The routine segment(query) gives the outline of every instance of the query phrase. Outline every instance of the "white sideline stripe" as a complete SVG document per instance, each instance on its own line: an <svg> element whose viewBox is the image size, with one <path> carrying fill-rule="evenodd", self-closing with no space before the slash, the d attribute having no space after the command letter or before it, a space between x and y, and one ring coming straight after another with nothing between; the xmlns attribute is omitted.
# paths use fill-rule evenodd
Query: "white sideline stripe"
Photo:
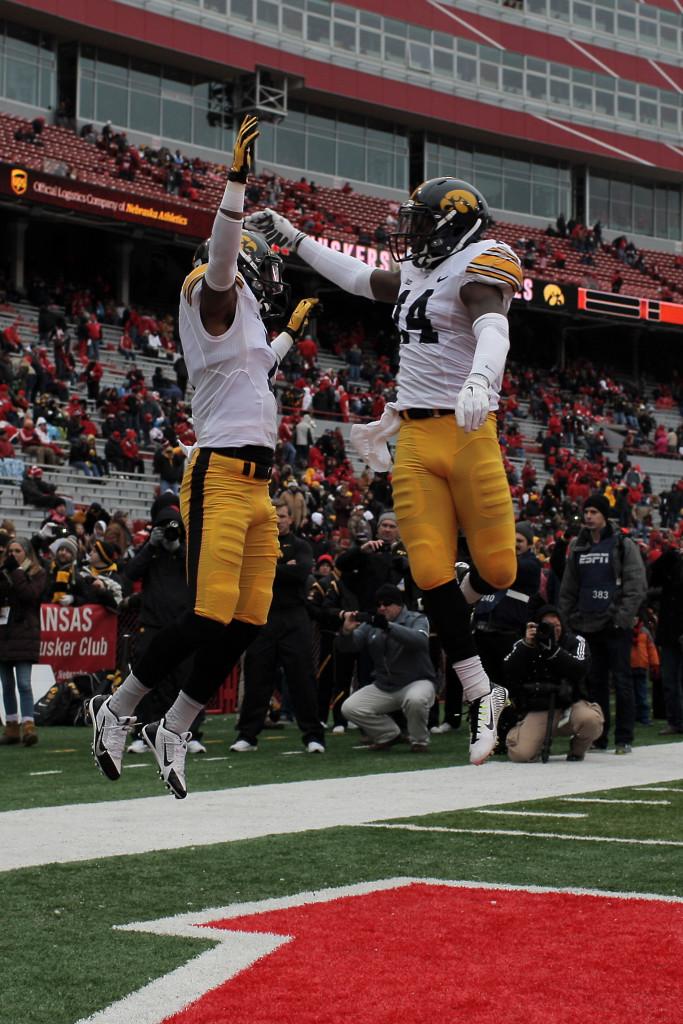
<svg viewBox="0 0 683 1024"><path fill-rule="evenodd" d="M43 770L45 771L32 772L28 772L29 776L43 776L48 775L61 774L63 770Z"/></svg>
<svg viewBox="0 0 683 1024"><path fill-rule="evenodd" d="M653 793L660 792L683 793L683 787L634 787L634 792L642 792Z"/></svg>
<svg viewBox="0 0 683 1024"><path fill-rule="evenodd" d="M591 803L629 805L670 806L671 801L665 799L661 800L622 799L594 798L577 796L579 797L561 797L562 802Z"/></svg>
<svg viewBox="0 0 683 1024"><path fill-rule="evenodd" d="M683 778L683 742L639 747L629 759L589 753L581 764L568 763L564 758L524 765L491 762L478 768L469 765L279 784L262 785L193 793L184 801L175 801L163 792L157 797L31 808L0 813L0 870L11 870L51 863L66 863L241 840L420 816L432 813L509 805L534 800L655 784L679 783ZM103 793L110 783L101 779ZM217 772L217 785L226 777Z"/></svg>
<svg viewBox="0 0 683 1024"><path fill-rule="evenodd" d="M658 894L626 893L574 888L558 888L423 878L398 877L386 879L213 908L158 919L115 926L116 930L217 941L217 945L161 978L157 979L106 1008L75 1023L82 1024L159 1024L194 1001L290 940L291 936L197 927L203 924L319 903L414 885L480 889L495 892L523 892L533 894L566 894L584 898L643 900L671 903L683 903L683 898Z"/></svg>
<svg viewBox="0 0 683 1024"><path fill-rule="evenodd" d="M574 813L531 811L503 810L487 809L478 809L474 813L492 815L502 815L528 817L562 818L567 819L586 819L588 815L584 813Z"/></svg>
<svg viewBox="0 0 683 1024"><path fill-rule="evenodd" d="M601 842L633 845L664 846L683 847L683 841L649 839L640 839L617 837L589 836L574 834L535 832L518 830L453 828L442 826L424 826L409 824L365 823L356 827L401 830L420 832L430 832L477 835L492 835L554 839L575 841Z"/></svg>

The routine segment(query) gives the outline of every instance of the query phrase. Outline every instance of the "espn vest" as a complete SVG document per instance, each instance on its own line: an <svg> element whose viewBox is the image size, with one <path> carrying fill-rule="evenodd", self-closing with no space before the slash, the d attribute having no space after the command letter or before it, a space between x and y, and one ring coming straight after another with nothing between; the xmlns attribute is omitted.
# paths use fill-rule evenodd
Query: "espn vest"
<svg viewBox="0 0 683 1024"><path fill-rule="evenodd" d="M578 608L581 613L605 613L614 601L621 582L616 573L615 554L618 538L612 535L592 545L589 551L575 554L580 582L578 601Z"/></svg>

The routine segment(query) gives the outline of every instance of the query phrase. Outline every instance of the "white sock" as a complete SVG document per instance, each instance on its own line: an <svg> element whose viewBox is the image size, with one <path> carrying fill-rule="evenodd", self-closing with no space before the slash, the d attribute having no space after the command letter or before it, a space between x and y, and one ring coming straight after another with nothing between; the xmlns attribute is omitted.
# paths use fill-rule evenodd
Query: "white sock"
<svg viewBox="0 0 683 1024"><path fill-rule="evenodd" d="M471 702L487 694L492 690L489 678L484 670L479 655L474 656L452 664L463 688L463 693L466 701Z"/></svg>
<svg viewBox="0 0 683 1024"><path fill-rule="evenodd" d="M137 706L144 696L151 692L151 688L145 687L131 672L113 695L109 704L110 710L120 718L132 716Z"/></svg>
<svg viewBox="0 0 683 1024"><path fill-rule="evenodd" d="M477 592L472 586L470 580L470 574L468 572L460 583L461 591L468 605L473 605L483 596Z"/></svg>
<svg viewBox="0 0 683 1024"><path fill-rule="evenodd" d="M200 712L205 706L189 697L181 690L172 706L164 717L164 727L176 733L181 734L188 731L192 723Z"/></svg>

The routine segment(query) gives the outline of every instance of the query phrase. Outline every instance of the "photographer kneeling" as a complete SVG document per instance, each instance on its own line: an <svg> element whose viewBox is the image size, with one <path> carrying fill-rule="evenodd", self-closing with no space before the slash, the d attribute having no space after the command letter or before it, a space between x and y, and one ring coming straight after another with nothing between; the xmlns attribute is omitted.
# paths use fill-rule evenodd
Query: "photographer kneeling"
<svg viewBox="0 0 683 1024"><path fill-rule="evenodd" d="M370 749L379 750L389 747L401 739L400 728L390 716L391 712L402 710L406 717L412 752L425 752L429 744L428 715L435 698L435 674L429 651L429 621L423 614L406 610L401 589L386 583L378 589L374 598L378 613L344 612L342 630L336 641L341 651L359 651L366 647L374 664L373 682L355 691L342 705L342 715L358 726L371 739Z"/></svg>
<svg viewBox="0 0 683 1024"><path fill-rule="evenodd" d="M505 660L507 683L520 720L507 734L507 752L511 761L526 762L535 760L542 750L553 695L555 708L552 736L571 736L570 751L566 760L582 761L586 751L602 732L604 721L600 705L588 702L585 681L587 675L589 654L584 638L565 631L558 611L552 604L539 608L537 615L538 622L528 622L523 640L518 640Z"/></svg>

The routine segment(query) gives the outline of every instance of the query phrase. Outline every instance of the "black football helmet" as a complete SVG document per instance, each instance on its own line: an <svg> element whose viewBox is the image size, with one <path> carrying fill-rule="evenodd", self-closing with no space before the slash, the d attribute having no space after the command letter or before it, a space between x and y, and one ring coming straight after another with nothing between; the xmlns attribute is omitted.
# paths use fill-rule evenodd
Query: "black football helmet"
<svg viewBox="0 0 683 1024"><path fill-rule="evenodd" d="M427 269L480 238L490 219L488 206L482 194L467 182L451 177L441 177L423 182L412 194L409 200L400 206L396 231L389 236L389 246L393 259L398 263L411 260L416 267Z"/></svg>
<svg viewBox="0 0 683 1024"><path fill-rule="evenodd" d="M271 326L288 314L289 310L291 287L282 280L283 259L271 250L263 235L252 230L243 229L237 263L239 271L259 303L261 316L266 326ZM209 238L198 246L194 253L192 263L195 268L209 261Z"/></svg>

